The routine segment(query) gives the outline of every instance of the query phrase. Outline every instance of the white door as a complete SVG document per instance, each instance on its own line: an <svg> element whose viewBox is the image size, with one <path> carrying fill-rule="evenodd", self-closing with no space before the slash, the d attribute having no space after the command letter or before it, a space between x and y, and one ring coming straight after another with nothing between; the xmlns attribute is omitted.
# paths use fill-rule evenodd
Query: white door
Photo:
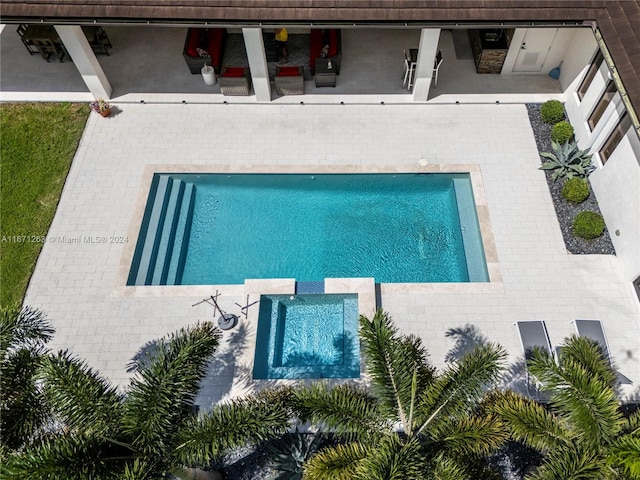
<svg viewBox="0 0 640 480"><path fill-rule="evenodd" d="M525 72L534 73L542 71L549 51L558 29L556 28L541 28L539 29L527 29L521 44L515 63L513 70L514 73L521 73Z"/></svg>

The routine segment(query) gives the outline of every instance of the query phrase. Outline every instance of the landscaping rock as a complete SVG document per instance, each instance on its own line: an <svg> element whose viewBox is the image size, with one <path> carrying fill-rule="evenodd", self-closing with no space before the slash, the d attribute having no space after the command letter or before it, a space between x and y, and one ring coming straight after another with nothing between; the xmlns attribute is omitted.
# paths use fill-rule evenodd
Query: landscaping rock
<svg viewBox="0 0 640 480"><path fill-rule="evenodd" d="M607 229L606 228L602 236L592 240L587 240L574 236L572 232L572 223L576 214L583 211L589 210L601 213L595 195L589 184L590 194L585 202L578 204L570 203L562 197L561 191L564 182L560 180L554 183L549 172L545 172L552 199L567 251L573 254L616 254ZM540 104L527 104L529 118L539 152L552 152L550 135L553 126L543 122L540 113Z"/></svg>

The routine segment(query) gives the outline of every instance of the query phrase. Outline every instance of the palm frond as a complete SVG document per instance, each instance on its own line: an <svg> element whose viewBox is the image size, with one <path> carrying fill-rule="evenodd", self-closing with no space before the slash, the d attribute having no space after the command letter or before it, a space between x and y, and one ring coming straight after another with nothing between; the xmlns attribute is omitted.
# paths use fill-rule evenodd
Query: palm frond
<svg viewBox="0 0 640 480"><path fill-rule="evenodd" d="M5 357L0 375L0 430L2 434L0 438L0 443L6 448L13 450L32 440L37 435L40 428L45 424L50 412L47 404L40 388L36 387L35 376L42 358L41 351L35 347L30 349L20 349Z"/></svg>
<svg viewBox="0 0 640 480"><path fill-rule="evenodd" d="M367 370L371 374L374 392L388 416L393 416L401 421L407 433L411 434L412 426L407 424L411 407L413 377L416 377L416 387L419 392L430 383L434 370L427 362L427 353L419 338L414 336L400 336L388 315L379 309L371 320L363 316L360 319L360 331L364 342Z"/></svg>
<svg viewBox="0 0 640 480"><path fill-rule="evenodd" d="M122 446L111 443L102 438L90 435L80 435L76 436L68 434L43 438L42 441L8 457L5 463L3 471L3 478L10 480L18 480L35 478L43 480L76 480L117 478L126 463L133 460L132 452Z"/></svg>
<svg viewBox="0 0 640 480"><path fill-rule="evenodd" d="M530 371L543 383L545 389L552 392L551 403L557 410L565 416L572 427L582 433L584 439L595 445L600 445L604 439L615 437L621 430L623 425L623 419L615 392L604 378L600 376L592 376L593 369L576 360L575 357L565 357L563 352L562 363L558 365L545 353L535 350L529 364ZM592 363L605 362L595 344L576 342L578 347L590 351ZM583 351L584 356L589 353Z"/></svg>
<svg viewBox="0 0 640 480"><path fill-rule="evenodd" d="M183 329L160 341L154 356L148 364L144 366L133 380L124 403L123 425L126 432L132 437L137 447L148 453L160 454L171 442L172 433L184 418L189 416L193 408L194 400L206 371L211 356L217 348L221 334L212 322L204 322L192 327Z"/></svg>
<svg viewBox="0 0 640 480"><path fill-rule="evenodd" d="M172 452L174 459L173 464L200 465L205 465L229 449L251 443L257 443L278 437L291 428L289 406L283 403L265 401L264 397L257 396L237 399L225 404L219 404L210 411L199 418L192 418L178 428L173 440L175 446Z"/></svg>
<svg viewBox="0 0 640 480"><path fill-rule="evenodd" d="M544 464L535 471L529 478L529 480L589 480L609 478L608 475L610 473L596 450L576 446L575 448L559 448L552 451L547 454Z"/></svg>
<svg viewBox="0 0 640 480"><path fill-rule="evenodd" d="M301 418L310 419L317 423L322 423L324 428L333 430L353 441L357 436L366 436L377 435L380 431L390 429L390 423L384 416L384 412L380 411L377 400L365 390L349 384L344 384L329 389L325 383L317 382L309 388L296 389L294 393L295 401L301 413Z"/></svg>
<svg viewBox="0 0 640 480"><path fill-rule="evenodd" d="M115 478L119 480L139 480L154 479L158 478L158 472L154 470L154 465L150 464L147 459L135 458L134 459L125 463L124 467L121 473L119 472Z"/></svg>
<svg viewBox="0 0 640 480"><path fill-rule="evenodd" d="M609 447L608 451L607 464L619 470L630 479L640 479L640 435L627 434L615 440Z"/></svg>
<svg viewBox="0 0 640 480"><path fill-rule="evenodd" d="M437 429L430 429L430 436L432 440L439 443L444 454L462 458L470 456L486 456L499 449L508 436L507 427L494 415L481 416L469 416L465 417L445 422L439 425Z"/></svg>
<svg viewBox="0 0 640 480"><path fill-rule="evenodd" d="M440 455L435 458L428 478L432 478L434 480L469 480L469 477L463 468L454 461L451 457Z"/></svg>
<svg viewBox="0 0 640 480"><path fill-rule="evenodd" d="M640 410L636 410L636 411L630 414L626 419L623 425L623 431L625 434L640 435Z"/></svg>
<svg viewBox="0 0 640 480"><path fill-rule="evenodd" d="M363 480L370 479L403 480L421 480L425 478L428 468L428 461L421 451L421 446L417 437L411 437L404 441L397 435L389 435L382 438L375 450L358 462L354 478Z"/></svg>
<svg viewBox="0 0 640 480"><path fill-rule="evenodd" d="M44 382L44 393L53 411L61 416L67 427L84 433L94 432L108 434L120 421L122 397L110 383L89 367L84 362L70 356L68 352L62 351L55 355L43 359L40 375Z"/></svg>
<svg viewBox="0 0 640 480"><path fill-rule="evenodd" d="M9 351L23 348L28 349L39 346L42 347L52 338L55 331L50 325L43 312L25 305L21 310L15 307L2 307L0 310L0 359L4 359Z"/></svg>
<svg viewBox="0 0 640 480"><path fill-rule="evenodd" d="M478 401L483 391L499 378L506 355L504 349L498 345L489 343L477 347L463 356L457 363L446 370L433 381L422 393L419 404L420 408L420 432L424 431L430 424L449 417L468 413L470 408Z"/></svg>
<svg viewBox="0 0 640 480"><path fill-rule="evenodd" d="M509 429L513 438L537 450L548 451L558 448L572 441L571 434L562 420L547 410L540 404L531 399L523 397L511 391L505 391L494 399L494 403L491 407L505 423Z"/></svg>
<svg viewBox="0 0 640 480"><path fill-rule="evenodd" d="M617 376L604 352L599 344L590 339L573 335L564 340L562 347L562 362L569 361L578 363L588 374L592 378L598 378L612 389L616 387L617 381Z"/></svg>
<svg viewBox="0 0 640 480"><path fill-rule="evenodd" d="M365 445L355 442L356 443L341 444L323 449L315 454L310 460L305 463L303 479L307 480L351 480L355 479L358 466L363 459L375 452L375 447Z"/></svg>

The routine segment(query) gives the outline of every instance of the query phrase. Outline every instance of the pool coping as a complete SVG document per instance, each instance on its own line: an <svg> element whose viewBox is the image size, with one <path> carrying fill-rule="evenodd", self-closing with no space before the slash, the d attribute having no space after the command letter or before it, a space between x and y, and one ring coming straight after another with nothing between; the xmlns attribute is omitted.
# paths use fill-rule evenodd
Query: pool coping
<svg viewBox="0 0 640 480"><path fill-rule="evenodd" d="M440 164L423 161L414 166L342 165L199 165L161 165L149 164L145 165L128 230L129 242L124 245L119 264L112 296L119 297L200 296L209 296L213 289L224 290L225 295L240 295L255 293L256 280L263 289L260 293L278 293L283 284L293 283L293 291L295 291L295 279L245 279L245 284L221 285L137 286L126 285L154 173L182 174L187 173L270 174L355 174L396 173L400 174L413 173L468 173L470 177L489 278L488 282L436 283L379 283L380 294L396 293L419 294L435 293L442 294L460 294L503 293L502 275L491 224L489 210L485 193L480 164ZM341 287L349 288L349 279L345 279ZM344 290L331 293L358 293ZM366 296L375 295L375 282L374 291ZM253 286L247 287L249 281Z"/></svg>

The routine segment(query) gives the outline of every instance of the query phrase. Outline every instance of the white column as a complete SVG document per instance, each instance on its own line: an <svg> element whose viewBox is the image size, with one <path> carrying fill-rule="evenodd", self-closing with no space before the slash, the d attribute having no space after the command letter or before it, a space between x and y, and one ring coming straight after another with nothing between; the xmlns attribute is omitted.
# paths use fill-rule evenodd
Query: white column
<svg viewBox="0 0 640 480"><path fill-rule="evenodd" d="M85 36L80 26L76 26L56 25L55 28L60 38L87 86L89 90L95 98L100 98L109 99L112 92L112 88Z"/></svg>
<svg viewBox="0 0 640 480"><path fill-rule="evenodd" d="M262 31L260 28L243 28L242 30L252 78L253 88L258 102L271 102L271 88L268 69L265 52Z"/></svg>
<svg viewBox="0 0 640 480"><path fill-rule="evenodd" d="M437 53L440 34L440 29L422 29L421 34L415 75L415 79L413 91L413 101L427 101L432 80L434 60Z"/></svg>

